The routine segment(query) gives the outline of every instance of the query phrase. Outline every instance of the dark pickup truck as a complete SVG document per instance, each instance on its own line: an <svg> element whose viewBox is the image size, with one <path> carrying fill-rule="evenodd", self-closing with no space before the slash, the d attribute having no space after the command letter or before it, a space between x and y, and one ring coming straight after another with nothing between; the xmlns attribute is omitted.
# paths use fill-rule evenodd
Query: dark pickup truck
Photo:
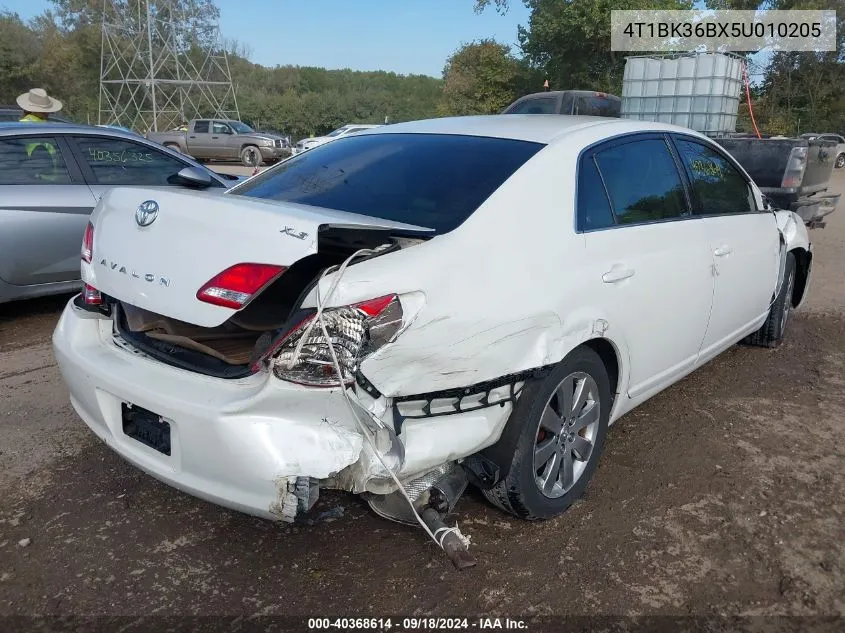
<svg viewBox="0 0 845 633"><path fill-rule="evenodd" d="M521 97L503 110L501 114L547 114L582 115L612 117L619 117L621 110L621 99L614 95L601 92L581 90L564 90L534 93Z"/></svg>
<svg viewBox="0 0 845 633"><path fill-rule="evenodd" d="M840 200L840 194L827 193L836 158L837 143L833 141L816 138L758 137L751 135L734 135L712 139L723 147L742 165L762 191L776 207L793 211L802 217L809 228L824 227L824 217L835 210Z"/></svg>

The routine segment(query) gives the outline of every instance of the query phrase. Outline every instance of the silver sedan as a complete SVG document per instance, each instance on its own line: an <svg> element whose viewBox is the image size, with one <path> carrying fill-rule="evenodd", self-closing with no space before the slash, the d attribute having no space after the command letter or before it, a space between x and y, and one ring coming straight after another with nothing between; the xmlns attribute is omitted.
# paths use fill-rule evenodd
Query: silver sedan
<svg viewBox="0 0 845 633"><path fill-rule="evenodd" d="M89 215L106 189L118 186L169 187L188 186L224 191L241 179L214 173L187 157L162 147L133 134L114 129L64 124L0 123L0 273L0 302L75 291L80 285L80 248Z"/></svg>

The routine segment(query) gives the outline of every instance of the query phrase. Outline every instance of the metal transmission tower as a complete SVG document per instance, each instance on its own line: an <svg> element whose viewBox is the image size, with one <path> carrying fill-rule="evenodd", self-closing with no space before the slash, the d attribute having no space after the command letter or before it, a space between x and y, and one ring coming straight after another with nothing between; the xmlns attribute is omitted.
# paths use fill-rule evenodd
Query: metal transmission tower
<svg viewBox="0 0 845 633"><path fill-rule="evenodd" d="M139 131L169 129L188 119L206 117L240 119L226 51L221 45L218 25L207 20L209 0L103 0L101 70L99 108L99 123L122 125Z"/></svg>

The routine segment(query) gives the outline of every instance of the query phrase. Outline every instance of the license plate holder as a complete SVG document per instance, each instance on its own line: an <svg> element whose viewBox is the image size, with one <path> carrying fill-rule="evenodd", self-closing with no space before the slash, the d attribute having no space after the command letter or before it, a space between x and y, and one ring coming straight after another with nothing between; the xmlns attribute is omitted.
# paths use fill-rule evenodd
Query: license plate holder
<svg viewBox="0 0 845 633"><path fill-rule="evenodd" d="M170 424L157 414L137 406L121 403L122 429L125 435L167 456L171 456L171 441Z"/></svg>

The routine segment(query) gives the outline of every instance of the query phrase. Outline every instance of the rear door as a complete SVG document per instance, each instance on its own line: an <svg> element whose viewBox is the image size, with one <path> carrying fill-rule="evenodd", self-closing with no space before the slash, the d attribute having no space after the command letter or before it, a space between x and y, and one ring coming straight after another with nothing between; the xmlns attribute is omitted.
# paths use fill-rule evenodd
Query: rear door
<svg viewBox="0 0 845 633"><path fill-rule="evenodd" d="M648 396L694 366L706 330L713 290L711 259L703 223L691 219L688 199L679 166L666 138L660 134L629 136L602 144L584 153L580 159L577 190L577 229L584 233L590 284L598 289L601 309L607 314L609 330L624 338L629 350L630 376L628 393L630 397Z"/></svg>
<svg viewBox="0 0 845 633"><path fill-rule="evenodd" d="M693 200L693 214L705 225L715 279L712 313L701 351L702 357L709 358L741 338L754 323L767 314L779 271L780 240L774 213L759 211L750 184L727 155L718 148L698 138L675 135L674 141L690 180Z"/></svg>
<svg viewBox="0 0 845 633"><path fill-rule="evenodd" d="M69 142L73 144L84 176L98 200L108 188L119 186L145 186L154 187L179 186L172 182L173 177L182 169L189 165L175 157L147 145L120 138L119 137L81 136L69 137ZM215 180L214 187L218 184Z"/></svg>
<svg viewBox="0 0 845 633"><path fill-rule="evenodd" d="M0 253L0 279L10 284L23 286L76 280L80 275L80 249L86 224L96 201L90 189L84 182L63 138L56 136L0 137Z"/></svg>

